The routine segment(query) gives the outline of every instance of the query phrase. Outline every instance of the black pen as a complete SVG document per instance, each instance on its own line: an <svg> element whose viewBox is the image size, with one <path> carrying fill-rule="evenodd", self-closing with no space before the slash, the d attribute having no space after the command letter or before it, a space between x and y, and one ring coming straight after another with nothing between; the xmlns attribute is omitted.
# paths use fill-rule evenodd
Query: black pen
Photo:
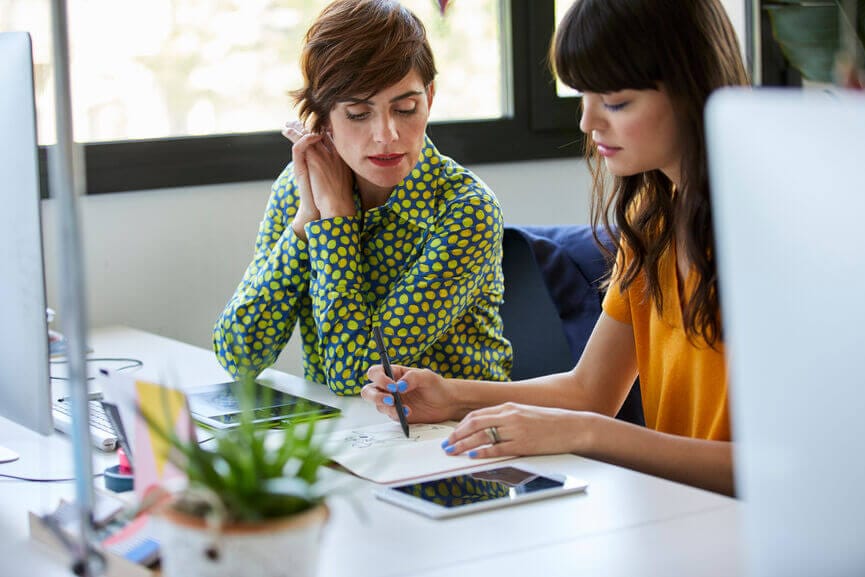
<svg viewBox="0 0 865 577"><path fill-rule="evenodd" d="M376 325L373 329L373 334L381 359L381 363L385 373L393 382L394 380L387 353L380 328ZM394 404L401 427L407 439L410 435L409 428L399 392L394 390L393 394Z"/></svg>

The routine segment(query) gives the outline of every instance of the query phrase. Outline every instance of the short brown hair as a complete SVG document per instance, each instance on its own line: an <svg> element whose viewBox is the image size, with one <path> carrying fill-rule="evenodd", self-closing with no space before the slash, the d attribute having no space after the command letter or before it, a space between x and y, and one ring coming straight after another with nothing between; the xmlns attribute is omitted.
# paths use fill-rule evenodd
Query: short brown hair
<svg viewBox="0 0 865 577"><path fill-rule="evenodd" d="M328 115L339 99L353 95L370 96L398 82L412 70L417 70L426 86L432 82L436 73L433 55L422 22L409 10L394 0L335 0L323 10L307 32L301 58L301 68L304 78L304 86L292 93L301 120L315 132L320 132L324 127Z"/></svg>

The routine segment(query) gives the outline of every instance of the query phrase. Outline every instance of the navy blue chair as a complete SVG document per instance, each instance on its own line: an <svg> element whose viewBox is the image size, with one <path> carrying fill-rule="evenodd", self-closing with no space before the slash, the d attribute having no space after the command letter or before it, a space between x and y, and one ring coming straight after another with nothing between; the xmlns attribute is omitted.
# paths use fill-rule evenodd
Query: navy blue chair
<svg viewBox="0 0 865 577"><path fill-rule="evenodd" d="M517 380L570 370L580 357L601 311L601 304L604 294L600 287L607 265L588 225L505 227L503 242L504 303L500 309L504 324L504 334L511 342L515 351L511 378ZM616 418L644 426L638 380L630 392Z"/></svg>

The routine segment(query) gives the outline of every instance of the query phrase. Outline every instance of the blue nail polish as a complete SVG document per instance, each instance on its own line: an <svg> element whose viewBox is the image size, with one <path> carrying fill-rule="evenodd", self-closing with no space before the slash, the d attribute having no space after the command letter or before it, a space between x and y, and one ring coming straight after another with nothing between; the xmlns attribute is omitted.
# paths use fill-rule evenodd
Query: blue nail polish
<svg viewBox="0 0 865 577"><path fill-rule="evenodd" d="M441 446L443 448L445 448L449 446L449 444L448 439L446 439L442 441Z"/></svg>
<svg viewBox="0 0 865 577"><path fill-rule="evenodd" d="M387 385L387 389L391 392L396 392L397 390L397 388L395 384L393 383L391 383Z"/></svg>
<svg viewBox="0 0 865 577"><path fill-rule="evenodd" d="M406 392L408 384L404 381L399 381L397 384L398 389L400 393Z"/></svg>
<svg viewBox="0 0 865 577"><path fill-rule="evenodd" d="M468 456L471 458L475 458L478 456L478 452L475 450L473 450L468 452Z"/></svg>
<svg viewBox="0 0 865 577"><path fill-rule="evenodd" d="M383 397L383 403L386 405L391 406L395 403L394 402L393 398L390 396L387 396Z"/></svg>
<svg viewBox="0 0 865 577"><path fill-rule="evenodd" d="M408 416L409 412L409 408L404 406L403 409L404 415Z"/></svg>
<svg viewBox="0 0 865 577"><path fill-rule="evenodd" d="M449 454L453 453L455 449L455 445L451 445L444 448L445 452Z"/></svg>

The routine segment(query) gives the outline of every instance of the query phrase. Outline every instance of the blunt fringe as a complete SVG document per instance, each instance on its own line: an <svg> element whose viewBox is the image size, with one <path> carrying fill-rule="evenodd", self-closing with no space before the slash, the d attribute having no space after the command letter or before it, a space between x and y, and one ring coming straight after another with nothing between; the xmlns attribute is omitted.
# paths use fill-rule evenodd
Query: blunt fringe
<svg viewBox="0 0 865 577"><path fill-rule="evenodd" d="M703 117L703 109L710 94L719 87L750 84L733 28L719 0L576 0L564 17L551 46L551 61L560 80L580 92L607 93L628 89L641 90L664 88L671 99L684 152L678 189L660 170L623 177L605 175L603 161L590 134L586 134L586 156L593 178L592 221L595 226L603 225L615 240L617 252L625 246L632 256L625 268L616 267L612 281L627 289L642 272L645 276L646 298L651 298L660 314L669 303L664 303L659 279L661 258L677 243L699 275L695 290L674 306L682 306L685 331L693 343L699 338L712 347L724 339L721 325ZM612 261L616 252L606 251Z"/></svg>

